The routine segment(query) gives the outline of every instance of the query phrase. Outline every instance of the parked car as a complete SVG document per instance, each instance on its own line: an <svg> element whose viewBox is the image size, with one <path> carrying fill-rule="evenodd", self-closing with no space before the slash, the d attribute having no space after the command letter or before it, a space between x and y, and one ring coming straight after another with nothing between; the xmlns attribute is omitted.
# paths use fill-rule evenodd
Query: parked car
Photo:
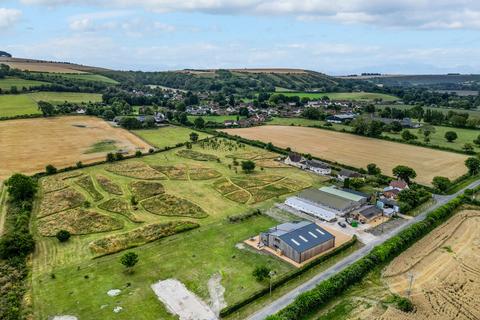
<svg viewBox="0 0 480 320"><path fill-rule="evenodd" d="M339 221L338 224L340 227L345 228L346 228L346 224L343 222Z"/></svg>

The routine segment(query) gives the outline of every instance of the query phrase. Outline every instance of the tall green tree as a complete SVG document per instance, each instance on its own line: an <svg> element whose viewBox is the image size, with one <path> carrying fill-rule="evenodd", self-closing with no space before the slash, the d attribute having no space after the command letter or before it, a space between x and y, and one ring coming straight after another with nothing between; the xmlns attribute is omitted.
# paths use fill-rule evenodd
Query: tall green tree
<svg viewBox="0 0 480 320"><path fill-rule="evenodd" d="M405 182L410 183L411 179L414 179L417 175L414 169L411 168L407 166L401 165L397 165L392 171L393 175L400 179L404 180Z"/></svg>

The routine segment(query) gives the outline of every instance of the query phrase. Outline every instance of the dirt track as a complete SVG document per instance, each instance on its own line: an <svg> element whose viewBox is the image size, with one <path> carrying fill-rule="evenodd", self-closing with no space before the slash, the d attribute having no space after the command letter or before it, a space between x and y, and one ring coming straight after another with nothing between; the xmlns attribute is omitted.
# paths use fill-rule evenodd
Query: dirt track
<svg viewBox="0 0 480 320"><path fill-rule="evenodd" d="M458 154L377 139L369 138L343 133L313 128L285 126L261 126L248 128L222 130L232 135L238 135L249 139L270 142L277 146L285 148L289 147L298 152L309 153L320 158L357 167L365 168L370 163L376 163L382 170L384 174L391 175L394 167L398 165L406 165L415 169L417 173L416 181L423 184L430 184L434 176L442 176L454 179L467 172L464 162L467 156Z"/></svg>
<svg viewBox="0 0 480 320"><path fill-rule="evenodd" d="M447 222L392 261L385 271L384 276L391 290L395 293L406 296L410 282L410 275L414 275L411 298L417 309L414 314L405 314L391 307L379 319L412 319L480 319L480 267L478 263L480 256L480 211L470 211L461 211Z"/></svg>
<svg viewBox="0 0 480 320"><path fill-rule="evenodd" d="M150 145L128 131L118 128L114 128L104 121L98 118L82 116L65 117L0 121L0 180L4 179L16 172L31 174L44 170L46 165L51 164L59 168L74 165L79 161L87 163L105 159L106 152L85 153L93 144L105 140L115 140L117 148L127 150L132 153L139 149L145 151L149 149Z"/></svg>

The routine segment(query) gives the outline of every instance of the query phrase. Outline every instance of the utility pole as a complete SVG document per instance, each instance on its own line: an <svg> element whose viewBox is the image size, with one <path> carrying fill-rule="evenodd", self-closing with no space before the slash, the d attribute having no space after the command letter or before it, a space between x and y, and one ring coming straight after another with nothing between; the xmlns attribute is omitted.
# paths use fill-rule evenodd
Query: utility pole
<svg viewBox="0 0 480 320"><path fill-rule="evenodd" d="M407 293L408 298L410 299L410 297L415 276L413 272L409 272L408 274L409 282L409 287Z"/></svg>
<svg viewBox="0 0 480 320"><path fill-rule="evenodd" d="M271 270L269 273L270 290L270 297L272 293L272 280L274 275L276 274L275 271Z"/></svg>

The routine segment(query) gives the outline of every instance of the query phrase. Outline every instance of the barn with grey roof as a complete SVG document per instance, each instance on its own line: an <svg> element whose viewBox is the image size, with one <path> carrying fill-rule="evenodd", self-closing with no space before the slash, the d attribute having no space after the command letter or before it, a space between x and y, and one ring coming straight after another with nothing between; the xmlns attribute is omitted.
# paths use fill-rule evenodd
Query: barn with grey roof
<svg viewBox="0 0 480 320"><path fill-rule="evenodd" d="M308 221L301 221L299 222L290 222L279 225L265 232L260 234L260 240L262 244L271 248L298 263L301 263L335 246L335 236L316 224Z"/></svg>

